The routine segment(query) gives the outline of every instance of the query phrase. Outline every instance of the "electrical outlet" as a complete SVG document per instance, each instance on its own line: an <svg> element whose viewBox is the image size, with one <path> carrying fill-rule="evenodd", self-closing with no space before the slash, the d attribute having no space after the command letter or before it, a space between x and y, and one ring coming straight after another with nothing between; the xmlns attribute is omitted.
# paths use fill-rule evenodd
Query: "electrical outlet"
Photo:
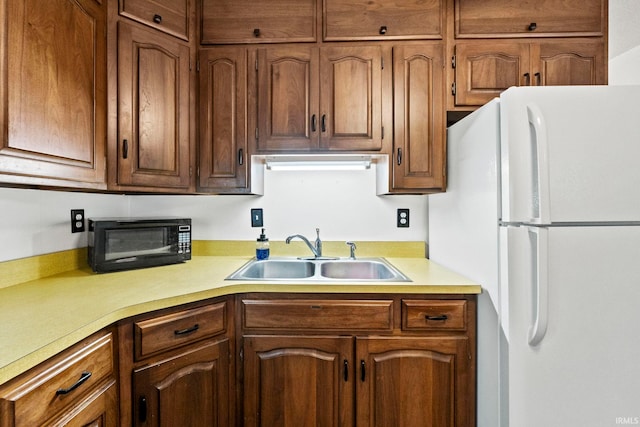
<svg viewBox="0 0 640 427"><path fill-rule="evenodd" d="M83 209L71 209L71 233L84 232L85 230L85 215Z"/></svg>
<svg viewBox="0 0 640 427"><path fill-rule="evenodd" d="M251 221L252 227L263 227L263 210L260 208L254 208L256 209L251 209Z"/></svg>
<svg viewBox="0 0 640 427"><path fill-rule="evenodd" d="M397 227L403 228L407 228L410 226L409 217L409 209L397 209Z"/></svg>

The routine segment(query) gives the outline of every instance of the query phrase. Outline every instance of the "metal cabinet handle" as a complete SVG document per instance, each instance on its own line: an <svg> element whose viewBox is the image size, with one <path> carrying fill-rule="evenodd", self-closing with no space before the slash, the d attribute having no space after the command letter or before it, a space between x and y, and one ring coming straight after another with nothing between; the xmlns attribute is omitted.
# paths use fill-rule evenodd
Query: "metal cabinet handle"
<svg viewBox="0 0 640 427"><path fill-rule="evenodd" d="M139 399L138 406L138 419L140 423L142 423L146 422L147 416L147 401L145 396L141 396Z"/></svg>
<svg viewBox="0 0 640 427"><path fill-rule="evenodd" d="M162 21L162 16L158 14L155 14L153 17L153 22L157 24L160 24Z"/></svg>
<svg viewBox="0 0 640 427"><path fill-rule="evenodd" d="M349 374L348 367L348 363L347 359L344 359L343 365L344 367L343 375L345 383L346 382L348 381Z"/></svg>
<svg viewBox="0 0 640 427"><path fill-rule="evenodd" d="M241 147L238 151L238 162L240 166L242 166L244 162L244 153L242 148Z"/></svg>
<svg viewBox="0 0 640 427"><path fill-rule="evenodd" d="M425 319L428 321L445 321L449 318L448 317L447 315L437 315L435 316L425 315Z"/></svg>
<svg viewBox="0 0 640 427"><path fill-rule="evenodd" d="M194 326L184 329L180 330L176 330L174 331L174 335L178 336L179 335L183 335L191 333L197 331L199 328L199 324L195 324Z"/></svg>
<svg viewBox="0 0 640 427"><path fill-rule="evenodd" d="M403 149L399 148L397 150L397 164L399 167L402 163L402 150Z"/></svg>
<svg viewBox="0 0 640 427"><path fill-rule="evenodd" d="M127 159L128 157L128 140L126 139L123 140L122 151L122 155L123 159Z"/></svg>
<svg viewBox="0 0 640 427"><path fill-rule="evenodd" d="M385 35L387 32L387 26L381 26L379 30L379 34L381 35Z"/></svg>
<svg viewBox="0 0 640 427"><path fill-rule="evenodd" d="M321 130L322 132L326 132L326 114L323 114L321 118Z"/></svg>
<svg viewBox="0 0 640 427"><path fill-rule="evenodd" d="M534 74L535 78L535 84L536 86L540 86L541 82L541 73L539 72L537 72Z"/></svg>
<svg viewBox="0 0 640 427"><path fill-rule="evenodd" d="M537 24L534 22L533 22L529 24L528 29L530 31L535 31L537 28Z"/></svg>
<svg viewBox="0 0 640 427"><path fill-rule="evenodd" d="M364 360L362 360L360 361L361 371L361 382L364 382L366 377L366 365Z"/></svg>
<svg viewBox="0 0 640 427"><path fill-rule="evenodd" d="M71 392L79 387L89 379L92 375L92 373L87 371L83 371L78 381L68 388L64 389L59 389L56 391L56 395L65 395Z"/></svg>
<svg viewBox="0 0 640 427"><path fill-rule="evenodd" d="M253 33L254 37L260 37L261 33L261 32L259 28L257 28L253 30Z"/></svg>
<svg viewBox="0 0 640 427"><path fill-rule="evenodd" d="M525 73L524 76L525 82L525 86L529 86L530 84L530 73Z"/></svg>
<svg viewBox="0 0 640 427"><path fill-rule="evenodd" d="M311 128L312 132L316 132L317 125L317 121L316 114L313 114L311 120Z"/></svg>

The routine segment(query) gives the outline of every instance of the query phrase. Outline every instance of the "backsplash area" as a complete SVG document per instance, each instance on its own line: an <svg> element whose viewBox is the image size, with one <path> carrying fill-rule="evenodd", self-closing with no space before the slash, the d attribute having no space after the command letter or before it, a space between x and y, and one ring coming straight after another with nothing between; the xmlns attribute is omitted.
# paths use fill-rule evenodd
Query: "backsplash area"
<svg viewBox="0 0 640 427"><path fill-rule="evenodd" d="M422 195L375 196L375 168L363 171L316 171L300 172L268 171L264 176L265 196L169 195L120 195L67 192L27 189L0 188L2 207L0 211L0 235L4 243L0 248L0 262L82 247L87 245L87 232L71 234L70 209L84 209L86 217L107 216L181 216L193 218L193 240L255 240L260 230L251 227L250 208L262 208L264 212L264 225L271 241L282 241L289 235L298 233L314 238L316 226L321 229L321 236L323 240L400 241L427 241L427 197ZM396 212L398 208L410 208L410 228L396 228Z"/></svg>

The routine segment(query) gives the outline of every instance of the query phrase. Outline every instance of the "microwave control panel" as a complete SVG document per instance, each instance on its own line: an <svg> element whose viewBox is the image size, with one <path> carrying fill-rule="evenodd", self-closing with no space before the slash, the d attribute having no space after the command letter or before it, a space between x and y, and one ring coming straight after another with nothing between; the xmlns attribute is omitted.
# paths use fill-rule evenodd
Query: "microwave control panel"
<svg viewBox="0 0 640 427"><path fill-rule="evenodd" d="M178 229L178 254L188 254L190 259L191 249L191 227L188 225L180 225Z"/></svg>

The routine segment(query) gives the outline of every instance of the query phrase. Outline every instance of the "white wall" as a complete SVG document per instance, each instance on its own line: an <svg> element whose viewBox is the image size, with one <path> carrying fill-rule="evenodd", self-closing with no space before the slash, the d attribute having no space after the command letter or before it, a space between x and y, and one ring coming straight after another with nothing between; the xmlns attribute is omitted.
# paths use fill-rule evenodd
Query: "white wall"
<svg viewBox="0 0 640 427"><path fill-rule="evenodd" d="M192 217L194 226L194 240L255 240L259 229L251 229L250 208L263 208L268 237L272 240L282 240L292 234L302 234L313 238L315 228L320 227L323 240L336 240L427 241L427 196L412 195L375 196L375 168L365 171L333 172L265 172L265 196L183 196L167 195L157 196L137 195L133 196L0 188L0 238L4 244L0 245L0 261L4 261L86 246L86 232L71 234L70 229L70 209L84 208L86 216L154 216L163 215ZM411 208L411 228L396 228L396 208Z"/></svg>
<svg viewBox="0 0 640 427"><path fill-rule="evenodd" d="M609 0L609 85L640 85L640 30L637 26L640 22L640 0Z"/></svg>

